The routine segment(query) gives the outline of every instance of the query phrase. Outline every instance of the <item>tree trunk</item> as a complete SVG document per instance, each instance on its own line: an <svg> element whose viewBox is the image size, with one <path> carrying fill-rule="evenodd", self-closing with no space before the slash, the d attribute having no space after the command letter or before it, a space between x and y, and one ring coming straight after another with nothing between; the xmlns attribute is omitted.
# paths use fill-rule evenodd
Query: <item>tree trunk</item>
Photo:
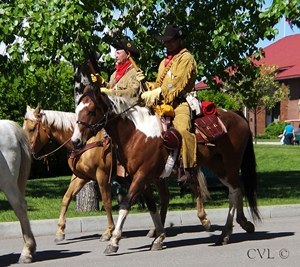
<svg viewBox="0 0 300 267"><path fill-rule="evenodd" d="M96 181L90 181L80 190L76 196L76 206L75 210L79 212L95 211L99 211L99 201L97 192L96 188L97 184Z"/></svg>
<svg viewBox="0 0 300 267"><path fill-rule="evenodd" d="M257 112L258 111L254 110L254 143L257 144Z"/></svg>

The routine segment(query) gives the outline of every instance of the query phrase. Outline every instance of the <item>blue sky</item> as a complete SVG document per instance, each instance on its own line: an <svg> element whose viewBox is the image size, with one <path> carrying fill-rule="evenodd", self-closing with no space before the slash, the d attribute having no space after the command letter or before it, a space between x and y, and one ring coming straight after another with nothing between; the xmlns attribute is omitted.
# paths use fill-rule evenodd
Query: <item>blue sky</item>
<svg viewBox="0 0 300 267"><path fill-rule="evenodd" d="M261 40L258 44L260 47L264 48L269 45L287 36L293 35L296 34L300 34L300 30L295 24L293 27L293 31L287 22L286 23L285 18L282 18L280 22L273 28L278 28L279 33L275 38L270 41L266 39L265 40Z"/></svg>
<svg viewBox="0 0 300 267"><path fill-rule="evenodd" d="M265 40L261 40L258 44L260 47L264 48L269 45L287 36L298 34L300 33L300 29L296 26L294 25L292 30L288 23L287 23L285 18L282 18L278 24L276 24L274 28L277 28L279 32L279 33L275 38L270 41L266 39ZM272 1L273 0L265 0L265 4L264 7L266 8L271 5Z"/></svg>

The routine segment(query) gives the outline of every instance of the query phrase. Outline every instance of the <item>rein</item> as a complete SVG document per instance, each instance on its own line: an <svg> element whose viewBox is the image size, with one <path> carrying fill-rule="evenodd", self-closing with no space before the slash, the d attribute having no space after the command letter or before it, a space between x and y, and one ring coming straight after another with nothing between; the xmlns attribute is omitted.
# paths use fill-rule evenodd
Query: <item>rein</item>
<svg viewBox="0 0 300 267"><path fill-rule="evenodd" d="M137 105L138 105L139 101L133 105L129 107L114 117L110 119L108 119L108 116L111 110L112 103L109 98L107 94L103 93L102 95L105 96L109 104L107 104L108 109L100 120L94 124L89 124L85 122L77 120L79 121L75 122L78 124L81 124L88 128L92 130L93 135L96 135L99 130L97 130L100 126L101 128L100 129L104 128L108 122L109 122L115 119L121 115L125 113L132 108ZM93 102L95 104L99 107L101 107L94 97L93 90L89 90L83 94L79 100L78 103L79 104L84 96L89 96L90 98Z"/></svg>
<svg viewBox="0 0 300 267"><path fill-rule="evenodd" d="M53 154L60 149L72 139L70 138L66 141L60 146L54 150L48 153L41 156L37 157L34 151L34 148L36 144L38 136L39 136L39 129L41 124L42 126L42 128L46 134L49 140L51 137L47 132L40 118L37 118L37 122L38 122L36 130L34 137L34 141L32 143L31 148L32 152L31 152L34 159L36 160L40 160L44 159ZM25 120L28 120L26 117Z"/></svg>

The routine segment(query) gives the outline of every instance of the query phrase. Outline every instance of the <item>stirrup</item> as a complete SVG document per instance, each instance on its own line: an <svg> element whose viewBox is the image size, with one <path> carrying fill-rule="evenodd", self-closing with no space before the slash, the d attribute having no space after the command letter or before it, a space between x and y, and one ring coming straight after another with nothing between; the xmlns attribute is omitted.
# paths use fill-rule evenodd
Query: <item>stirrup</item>
<svg viewBox="0 0 300 267"><path fill-rule="evenodd" d="M180 187L185 187L191 184L197 183L196 182L196 178L197 172L196 170L192 168L188 168L186 169L180 168L179 171L178 175L178 179L177 182Z"/></svg>

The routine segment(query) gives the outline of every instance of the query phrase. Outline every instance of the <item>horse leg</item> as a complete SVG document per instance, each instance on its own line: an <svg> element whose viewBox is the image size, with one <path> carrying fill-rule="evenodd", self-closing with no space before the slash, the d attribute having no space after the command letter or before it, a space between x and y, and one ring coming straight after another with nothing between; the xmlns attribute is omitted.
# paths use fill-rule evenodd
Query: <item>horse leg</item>
<svg viewBox="0 0 300 267"><path fill-rule="evenodd" d="M235 189L226 182L223 180L221 180L223 184L227 185L229 189L229 194L228 199L229 197L229 210L226 223L222 231L221 235L216 243L216 245L226 245L228 242L229 238L233 231L233 220L236 208L238 207L238 198L240 191L239 187L235 188Z"/></svg>
<svg viewBox="0 0 300 267"><path fill-rule="evenodd" d="M119 247L119 242L121 238L123 226L131 206L140 194L143 193L146 203L148 209L152 218L157 234L155 239L152 244L151 250L157 250L162 249L162 242L165 238L165 234L161 219L156 207L151 186L147 186L143 191L144 185L145 184L136 182L132 182L127 194L127 195L123 200L120 207L119 214L115 229L110 240L108 245L104 252L106 254L111 254L117 252Z"/></svg>
<svg viewBox="0 0 300 267"><path fill-rule="evenodd" d="M151 217L153 221L156 233L154 241L152 243L151 250L155 251L160 250L162 250L163 245L163 241L165 238L165 233L164 226L163 226L166 216L167 209L168 205L165 205L164 209L163 210L163 216L162 218L157 209L154 198L153 193L151 186L147 186L144 191L143 195L145 199L147 207L150 212ZM164 183L162 181L162 184L164 188ZM165 190L167 189L168 192L168 188L166 187Z"/></svg>
<svg viewBox="0 0 300 267"><path fill-rule="evenodd" d="M244 214L243 207L243 196L240 188L238 188L238 198L237 215L237 220L236 218L237 223L239 223L242 228L248 233L254 233L255 229L255 226L249 221L247 221L247 219Z"/></svg>
<svg viewBox="0 0 300 267"><path fill-rule="evenodd" d="M200 191L199 185L193 184L191 184L190 187L192 190L196 198L197 208L197 215L206 231L207 231L210 229L211 225L211 223L209 219L207 219L207 215L204 209L204 207L202 197Z"/></svg>
<svg viewBox="0 0 300 267"><path fill-rule="evenodd" d="M154 182L154 184L156 188L160 199L161 205L160 214L162 225L164 226L166 218L168 206L169 205L170 195L169 190L167 184L167 179L155 179ZM154 226L147 234L148 237L155 237L156 233L155 228Z"/></svg>
<svg viewBox="0 0 300 267"><path fill-rule="evenodd" d="M58 221L58 228L56 234L56 236L54 242L57 243L64 240L65 238L66 217L66 212L67 214L68 207L71 201L75 196L81 189L89 180L90 179L85 179L78 177L77 176L73 174L68 188L63 198L61 206L61 210L60 215Z"/></svg>
<svg viewBox="0 0 300 267"><path fill-rule="evenodd" d="M6 188L2 188L2 189L6 196L20 222L23 238L24 244L22 252L19 259L19 263L30 263L32 262L32 258L36 251L36 242L33 234L31 230L30 223L27 214L27 206L24 198L20 191L15 187L13 186L9 186Z"/></svg>
<svg viewBox="0 0 300 267"><path fill-rule="evenodd" d="M111 239L112 233L115 228L115 227L112 214L112 200L111 189L111 185L108 180L109 180L109 176L101 171L101 174L97 173L97 180L101 195L104 208L106 212L108 222L108 226L106 230L101 236L100 241L107 241Z"/></svg>

